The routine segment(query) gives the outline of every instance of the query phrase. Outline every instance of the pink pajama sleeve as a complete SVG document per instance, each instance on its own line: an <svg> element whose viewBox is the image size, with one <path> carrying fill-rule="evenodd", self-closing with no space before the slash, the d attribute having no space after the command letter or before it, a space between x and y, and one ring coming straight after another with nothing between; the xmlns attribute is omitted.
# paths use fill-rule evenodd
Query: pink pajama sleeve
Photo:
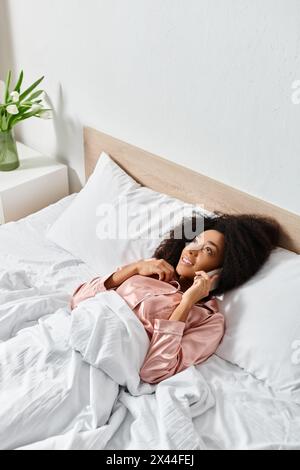
<svg viewBox="0 0 300 470"><path fill-rule="evenodd" d="M221 313L217 312L196 327L190 329L184 333L185 322L160 319L155 319L154 326L154 331L148 351L143 364L140 370L140 377L144 382L153 383L157 383L185 369L191 365L196 365L201 363L214 353L218 346L224 334L224 318ZM194 309L199 307L193 306Z"/></svg>
<svg viewBox="0 0 300 470"><path fill-rule="evenodd" d="M115 271L107 275L102 277L97 277L88 282L84 283L77 287L77 288L73 294L70 303L70 307L72 311L80 302L88 298L95 296L97 293L102 292L107 290L105 286L105 282ZM122 266L119 266L116 271L122 269ZM117 287L110 289L113 290L117 288Z"/></svg>

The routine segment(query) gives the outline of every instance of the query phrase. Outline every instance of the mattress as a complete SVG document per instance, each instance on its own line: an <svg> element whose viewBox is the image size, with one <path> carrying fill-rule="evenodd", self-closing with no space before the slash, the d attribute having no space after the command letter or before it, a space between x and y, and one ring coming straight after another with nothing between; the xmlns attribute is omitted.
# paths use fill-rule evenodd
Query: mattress
<svg viewBox="0 0 300 470"><path fill-rule="evenodd" d="M81 283L97 275L89 266L45 238L46 231L77 195L71 195L52 205L19 221L6 224L0 228L0 343L13 345L12 341L23 331L37 324L42 316L51 316L59 307L67 305L74 290ZM214 405L192 419L194 429L206 449L300 449L300 410L298 405L287 400L285 396L275 392L250 374L213 354L205 363L195 366L195 371L205 380L214 398ZM142 397L132 397L126 413L114 428L114 432L107 439L104 448L108 450L137 448L136 430L143 427L149 418L147 414L147 401L151 401L151 396L143 396L144 404L139 406ZM61 436L57 440L55 436L41 441L20 443L16 448L43 449L60 448L73 448ZM89 444L85 447L81 440L81 448L89 448Z"/></svg>

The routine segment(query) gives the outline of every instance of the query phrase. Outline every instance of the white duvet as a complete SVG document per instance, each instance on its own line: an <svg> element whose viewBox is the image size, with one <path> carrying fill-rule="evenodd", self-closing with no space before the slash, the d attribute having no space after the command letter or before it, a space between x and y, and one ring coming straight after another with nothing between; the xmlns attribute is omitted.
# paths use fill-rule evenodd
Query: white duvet
<svg viewBox="0 0 300 470"><path fill-rule="evenodd" d="M114 291L104 292L84 302L71 313L68 304L73 290L82 282L96 274L86 265L44 238L45 231L75 196L70 196L59 203L21 221L0 227L0 449L243 449L300 449L300 413L299 406L273 391L244 371L214 355L200 366L192 367L156 385L145 384L139 380L138 371L149 344L148 338L141 324L121 297Z"/></svg>
<svg viewBox="0 0 300 470"><path fill-rule="evenodd" d="M16 336L0 344L0 442L3 449L16 448L55 436L59 436L71 432L73 442L68 435L58 438L61 447L74 448L80 433L89 432L89 444L84 441L80 447L104 449L108 439L118 427L126 414L126 396L135 397L153 393L153 405L155 410L160 411L159 420L145 419L139 434L138 447L150 445L179 449L190 448L200 449L202 445L193 425L192 418L207 410L213 403L213 397L205 380L191 368L162 384L155 386L141 382L138 373L149 346L149 340L142 325L123 299L114 291L108 291L84 302L70 314L69 308L59 308L55 313L44 316L33 326L20 330ZM111 416L110 433L105 430ZM149 405L149 418L154 410Z"/></svg>

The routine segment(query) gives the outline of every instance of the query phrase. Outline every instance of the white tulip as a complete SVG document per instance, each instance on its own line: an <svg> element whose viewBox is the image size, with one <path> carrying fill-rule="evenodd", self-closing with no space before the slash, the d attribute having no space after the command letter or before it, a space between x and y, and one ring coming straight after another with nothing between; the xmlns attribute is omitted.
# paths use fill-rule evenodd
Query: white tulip
<svg viewBox="0 0 300 470"><path fill-rule="evenodd" d="M39 116L40 118L45 119L51 119L52 117L52 112L50 111L44 111L40 113Z"/></svg>
<svg viewBox="0 0 300 470"><path fill-rule="evenodd" d="M34 104L30 110L30 112L35 112L35 113L40 111L42 108L42 106L38 104Z"/></svg>
<svg viewBox="0 0 300 470"><path fill-rule="evenodd" d="M20 96L18 92L14 91L10 93L10 95L14 103L17 103L19 100Z"/></svg>
<svg viewBox="0 0 300 470"><path fill-rule="evenodd" d="M17 115L19 112L18 107L15 105L10 105L6 107L7 112L12 115Z"/></svg>

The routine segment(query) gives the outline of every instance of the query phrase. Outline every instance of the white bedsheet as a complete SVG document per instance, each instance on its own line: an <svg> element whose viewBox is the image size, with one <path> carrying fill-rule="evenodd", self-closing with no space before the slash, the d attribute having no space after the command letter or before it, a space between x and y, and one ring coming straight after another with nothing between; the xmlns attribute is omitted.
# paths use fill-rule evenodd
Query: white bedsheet
<svg viewBox="0 0 300 470"><path fill-rule="evenodd" d="M144 419L139 431L140 435L139 448L144 448L149 442L156 447L160 445L168 449L185 449L187 445L192 449L206 449L194 427L192 418L206 412L215 402L206 380L192 367L158 385L151 385L140 381L139 372L149 346L149 340L143 326L124 300L114 290L97 294L94 298L82 302L72 313L68 308L60 308L55 313L42 317L36 325L20 330L16 336L0 344L0 440L2 449L13 449L21 446L31 448L45 445L36 441L46 440L47 448L78 448L78 440L88 431L89 441L83 439L80 449L104 449L109 436L103 430L111 416L117 413L114 423L109 425L111 434L119 428L120 420L126 416L126 394L130 398L153 396L145 409L147 417L154 413L154 420Z"/></svg>
<svg viewBox="0 0 300 470"><path fill-rule="evenodd" d="M159 449L170 448L174 445L180 448L235 449L300 449L300 407L290 401L283 395L277 394L246 372L214 355L203 364L189 369L159 384L153 393L134 394L125 387L119 385L100 368L94 367L84 360L82 354L71 349L66 339L70 336L71 320L68 304L71 294L78 285L97 274L86 265L44 238L45 229L55 220L75 196L70 196L58 203L18 222L0 227L0 342L0 355L1 413L0 448L59 449ZM20 399L25 390L37 390L33 385L44 377L44 383L33 413L22 407ZM24 418L30 433L16 433L14 426ZM11 396L9 386L16 390L17 377L22 377L24 387L19 387L19 396ZM173 429L177 432L170 434L169 412L175 409ZM48 408L43 399L52 394L56 406ZM21 371L20 356L26 369ZM14 354L23 347L23 355ZM31 428L31 419L36 423L36 427ZM43 374L39 377L37 373L39 367ZM36 366L30 371L29 363ZM187 405L186 396L192 398Z"/></svg>

